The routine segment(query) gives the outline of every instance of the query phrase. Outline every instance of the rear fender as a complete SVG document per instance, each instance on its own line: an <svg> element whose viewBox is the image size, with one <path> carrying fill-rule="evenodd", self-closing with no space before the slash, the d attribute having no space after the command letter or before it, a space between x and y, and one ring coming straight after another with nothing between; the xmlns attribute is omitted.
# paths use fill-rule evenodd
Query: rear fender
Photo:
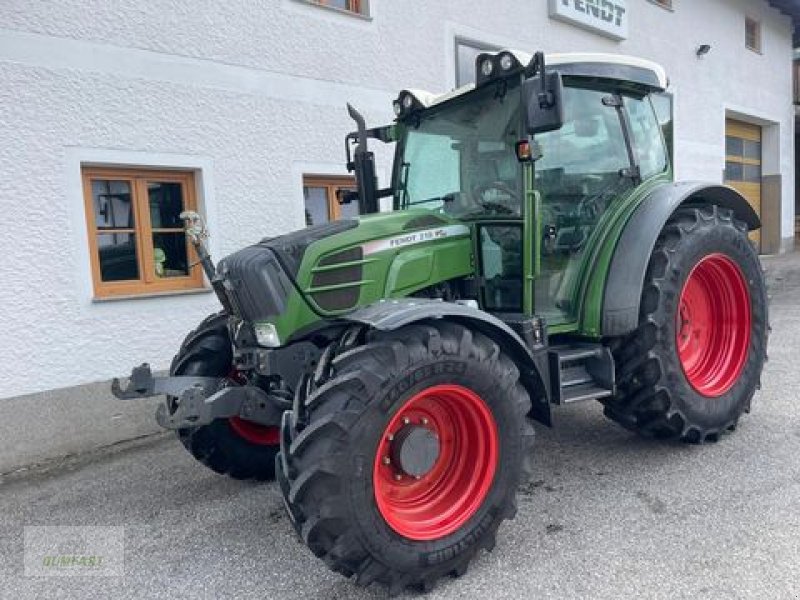
<svg viewBox="0 0 800 600"><path fill-rule="evenodd" d="M705 205L713 204L732 210L736 218L746 223L750 231L762 227L758 216L744 197L732 188L722 185L691 181L667 184L655 188L637 207L628 221L616 245L605 286L603 298L602 323L602 336L623 336L637 328L639 317L639 305L646 271L656 240L670 216L681 206L690 204Z"/></svg>

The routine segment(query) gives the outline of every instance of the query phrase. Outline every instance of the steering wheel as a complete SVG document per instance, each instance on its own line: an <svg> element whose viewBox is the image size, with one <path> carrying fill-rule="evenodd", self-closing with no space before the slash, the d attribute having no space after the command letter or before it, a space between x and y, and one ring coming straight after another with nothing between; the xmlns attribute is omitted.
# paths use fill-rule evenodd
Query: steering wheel
<svg viewBox="0 0 800 600"><path fill-rule="evenodd" d="M602 212L601 207L601 200L603 199L602 195L598 195L584 196L579 202L575 212L579 218L583 218L593 220Z"/></svg>
<svg viewBox="0 0 800 600"><path fill-rule="evenodd" d="M477 201L482 207L496 210L496 211L508 214L518 212L521 201L519 193L508 185L501 181L495 181L476 186L472 192ZM507 195L511 200L505 203L501 202L489 201L482 200L484 195L488 190L495 190Z"/></svg>

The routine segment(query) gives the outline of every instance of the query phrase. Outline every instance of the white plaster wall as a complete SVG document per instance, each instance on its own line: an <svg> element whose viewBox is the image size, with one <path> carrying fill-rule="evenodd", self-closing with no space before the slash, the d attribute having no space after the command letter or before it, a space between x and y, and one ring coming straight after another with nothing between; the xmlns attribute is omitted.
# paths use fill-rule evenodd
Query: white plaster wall
<svg viewBox="0 0 800 600"><path fill-rule="evenodd" d="M678 176L720 180L723 164L725 108L755 116L780 128L780 153L775 164L784 175L784 237L793 229L793 112L790 93L791 31L789 20L759 0L676 0L673 13L641 0L629 0L631 39L619 43L547 18L546 0L444 0L371 0L372 19L359 19L289 0L211 2L182 0L66 0L59 2L11 0L0 11L0 239L0 327L0 398L101 380L127 372L131 365L146 360L163 369L185 333L218 305L209 294L93 303L79 174L80 162L187 167L201 172L201 196L211 224L214 253L219 257L259 238L303 226L303 210L299 182L303 172L343 173L342 136L353 127L343 106L348 99L362 109L371 124L391 119L390 100L403 86L442 90L454 84L453 42L455 35L526 49L603 51L636 54L664 63L676 90L676 140ZM760 56L744 49L744 11L764 20L764 53ZM701 42L714 46L708 57L698 61L693 52ZM391 167L383 154L380 171L385 177Z"/></svg>

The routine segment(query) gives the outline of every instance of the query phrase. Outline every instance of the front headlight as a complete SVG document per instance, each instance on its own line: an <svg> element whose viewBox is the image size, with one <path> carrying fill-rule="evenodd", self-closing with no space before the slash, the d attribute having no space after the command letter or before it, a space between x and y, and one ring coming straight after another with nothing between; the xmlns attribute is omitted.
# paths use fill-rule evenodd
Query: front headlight
<svg viewBox="0 0 800 600"><path fill-rule="evenodd" d="M266 322L256 322L253 327L256 338L259 345L267 347L275 347L280 346L281 342L276 329L272 323Z"/></svg>

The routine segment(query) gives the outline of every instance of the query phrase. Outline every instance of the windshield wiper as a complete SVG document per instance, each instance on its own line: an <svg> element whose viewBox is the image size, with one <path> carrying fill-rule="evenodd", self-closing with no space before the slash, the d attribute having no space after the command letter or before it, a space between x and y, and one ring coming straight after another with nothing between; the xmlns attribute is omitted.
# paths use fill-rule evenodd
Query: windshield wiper
<svg viewBox="0 0 800 600"><path fill-rule="evenodd" d="M415 206L428 203L435 202L440 202L444 204L449 203L455 201L456 197L456 192L452 192L442 196L438 196L416 201L410 202L406 202L405 206Z"/></svg>

